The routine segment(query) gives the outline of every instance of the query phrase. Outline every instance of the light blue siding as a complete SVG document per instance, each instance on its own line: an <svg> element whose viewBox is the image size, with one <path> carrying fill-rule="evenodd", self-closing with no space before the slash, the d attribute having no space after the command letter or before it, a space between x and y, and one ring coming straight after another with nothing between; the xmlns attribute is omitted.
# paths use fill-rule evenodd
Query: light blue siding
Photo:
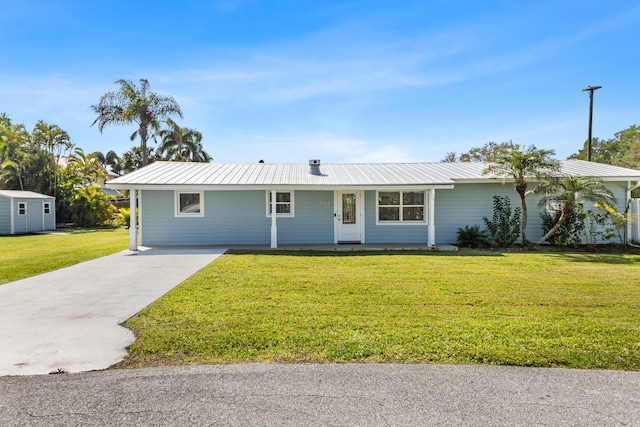
<svg viewBox="0 0 640 427"><path fill-rule="evenodd" d="M435 213L436 243L455 243L457 239L457 230L467 225L479 225L481 229L486 229L483 219L484 215L491 219L493 215L493 195L509 196L512 209L521 206L520 200L511 183L484 184L456 184L455 188L450 190L436 190ZM543 236L542 223L540 216L544 209L537 206L542 196L531 194L526 197L528 215L527 228L527 240L536 242ZM626 183L614 182L606 185L615 195L618 209L622 212L626 209ZM587 204L584 209L591 209L593 204ZM530 190L536 187L532 184Z"/></svg>
<svg viewBox="0 0 640 427"><path fill-rule="evenodd" d="M55 230L55 198L46 199L38 198L39 199L18 198L14 198L13 201L14 234L19 234L47 230ZM8 228L4 225L0 225L0 234L11 234L10 223L10 213L11 199L5 198L1 198L0 200L6 200L6 213ZM48 201L51 205L51 214L44 217L44 225L43 224L43 202ZM26 215L19 215L19 203L26 203ZM0 224L5 224L5 217L4 212L0 216Z"/></svg>
<svg viewBox="0 0 640 427"><path fill-rule="evenodd" d="M294 195L295 211L295 217L277 218L278 240L278 244L332 244L334 241L333 237L334 229L334 195L333 191L295 191ZM266 201L265 196L263 196L263 212Z"/></svg>
<svg viewBox="0 0 640 427"><path fill-rule="evenodd" d="M454 189L435 190L435 217L436 243L455 243L457 239L457 230L467 225L471 226L478 225L484 230L483 217L493 218L493 195L506 196L510 198L512 209L520 206L520 200L512 185L498 183L496 184L456 184ZM535 209L530 209L529 220L527 232L532 232L535 227L531 225L532 216L536 216ZM536 205L531 198L526 206L532 208Z"/></svg>
<svg viewBox="0 0 640 427"><path fill-rule="evenodd" d="M204 191L204 217L175 217L174 191L156 191L144 190L141 195L142 229L141 245L146 246L180 246L250 244L269 245L271 235L271 218L266 216L266 194L265 190L239 191ZM467 225L478 225L484 229L483 217L493 217L493 195L509 196L513 208L520 206L520 200L511 183L496 182L495 184L457 184L454 189L443 189L435 191L435 244L455 243L457 230ZM333 190L313 191L300 191L294 191L295 217L278 217L278 244L332 244L334 240L334 194ZM376 224L376 192L368 189L365 193L365 243L428 243L428 224ZM536 241L542 237L540 214L543 210L536 205L541 196L527 195L528 219L527 236L530 241ZM607 183L616 196L618 209L623 212L626 207L626 183ZM0 228L8 222L0 215ZM41 204L36 211L42 213ZM29 206L29 213L35 209Z"/></svg>
<svg viewBox="0 0 640 427"><path fill-rule="evenodd" d="M6 235L11 234L11 216L10 218L11 200L6 197L0 197L0 235Z"/></svg>
<svg viewBox="0 0 640 427"><path fill-rule="evenodd" d="M142 218L142 230L141 245L147 246L210 245L249 244L269 244L271 239L271 218L266 216L266 192L261 190L253 191L204 191L204 217L175 217L174 212L174 191L143 191L141 196ZM295 217L281 217L277 218L278 240L279 244L296 243L333 243L333 191L296 191L294 195Z"/></svg>
<svg viewBox="0 0 640 427"><path fill-rule="evenodd" d="M415 224L376 224L376 211L377 207L376 198L376 191L365 191L365 243L419 243L426 244L428 241L428 227L427 223Z"/></svg>

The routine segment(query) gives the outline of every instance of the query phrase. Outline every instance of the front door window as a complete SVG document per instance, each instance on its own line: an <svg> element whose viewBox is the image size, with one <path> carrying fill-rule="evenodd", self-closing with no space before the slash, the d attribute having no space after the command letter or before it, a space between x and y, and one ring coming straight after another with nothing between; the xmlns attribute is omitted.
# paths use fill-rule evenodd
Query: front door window
<svg viewBox="0 0 640 427"><path fill-rule="evenodd" d="M352 194L344 193L342 196L342 220L343 224L356 224L356 195Z"/></svg>

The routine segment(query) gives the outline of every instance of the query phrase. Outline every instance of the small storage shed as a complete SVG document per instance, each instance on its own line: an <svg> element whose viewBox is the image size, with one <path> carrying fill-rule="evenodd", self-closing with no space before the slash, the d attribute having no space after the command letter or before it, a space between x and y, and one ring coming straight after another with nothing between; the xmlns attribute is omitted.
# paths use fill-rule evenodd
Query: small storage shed
<svg viewBox="0 0 640 427"><path fill-rule="evenodd" d="M0 235L10 235L49 230L55 230L56 225L55 212L55 197L28 191L0 190Z"/></svg>

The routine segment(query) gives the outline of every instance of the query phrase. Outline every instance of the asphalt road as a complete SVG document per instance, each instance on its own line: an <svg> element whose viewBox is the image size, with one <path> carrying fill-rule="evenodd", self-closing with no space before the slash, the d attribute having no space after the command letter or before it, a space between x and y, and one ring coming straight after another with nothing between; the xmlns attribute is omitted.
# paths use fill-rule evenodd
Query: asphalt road
<svg viewBox="0 0 640 427"><path fill-rule="evenodd" d="M246 364L187 367L169 367L132 370L112 370L73 374L0 377L0 425L9 426L337 426L640 426L640 372L598 371L480 366L365 364Z"/></svg>

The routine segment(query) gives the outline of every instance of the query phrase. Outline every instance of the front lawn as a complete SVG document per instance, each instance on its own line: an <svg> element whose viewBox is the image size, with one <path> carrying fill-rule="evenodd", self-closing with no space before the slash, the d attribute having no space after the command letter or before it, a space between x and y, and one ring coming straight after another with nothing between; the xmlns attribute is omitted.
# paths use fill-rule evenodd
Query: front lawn
<svg viewBox="0 0 640 427"><path fill-rule="evenodd" d="M138 335L123 366L132 367L156 365L251 362L349 362L468 363L610 369L640 370L640 255L557 253L480 253L471 251L447 254L389 253L239 253L222 256L126 323Z"/></svg>
<svg viewBox="0 0 640 427"><path fill-rule="evenodd" d="M69 234L41 234L6 236L0 236L0 285L24 278L121 251L128 247L128 230L122 229L84 229L70 231Z"/></svg>

